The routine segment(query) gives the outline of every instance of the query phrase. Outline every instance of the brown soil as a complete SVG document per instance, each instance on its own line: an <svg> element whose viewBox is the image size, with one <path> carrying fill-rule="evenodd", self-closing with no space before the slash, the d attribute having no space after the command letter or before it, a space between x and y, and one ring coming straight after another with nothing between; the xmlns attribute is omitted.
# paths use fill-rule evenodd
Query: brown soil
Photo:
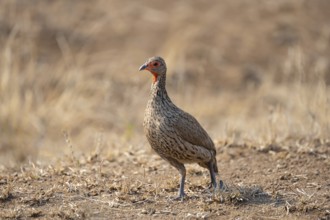
<svg viewBox="0 0 330 220"><path fill-rule="evenodd" d="M177 195L178 185L178 173L156 155L148 153L144 149L134 152L124 152L114 158L104 158L98 154L80 158L66 157L55 165L47 166L41 166L32 163L19 169L13 169L2 171L0 176L1 192L0 196L1 218L19 218L110 219L146 218L161 219L185 218L192 219L215 219L219 218L226 219L330 219L330 184L329 180L330 170L329 148L330 142L325 142L321 140L301 140L291 144L287 143L282 145L271 145L261 148L253 146L228 144L223 147L218 146L219 152L218 156L220 175L226 186L223 191L212 192L207 189L209 182L208 172L195 165L188 165L188 172L186 186L188 197L181 201L176 201L172 199ZM299 146L308 144L309 149L298 150Z"/></svg>

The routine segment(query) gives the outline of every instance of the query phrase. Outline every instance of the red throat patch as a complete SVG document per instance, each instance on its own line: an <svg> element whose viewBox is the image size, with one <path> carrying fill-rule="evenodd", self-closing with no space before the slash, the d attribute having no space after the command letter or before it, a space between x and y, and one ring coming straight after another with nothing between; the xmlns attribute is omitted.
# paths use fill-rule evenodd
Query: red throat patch
<svg viewBox="0 0 330 220"><path fill-rule="evenodd" d="M158 76L158 74L154 72L150 72L153 74L153 82L154 84L157 80Z"/></svg>

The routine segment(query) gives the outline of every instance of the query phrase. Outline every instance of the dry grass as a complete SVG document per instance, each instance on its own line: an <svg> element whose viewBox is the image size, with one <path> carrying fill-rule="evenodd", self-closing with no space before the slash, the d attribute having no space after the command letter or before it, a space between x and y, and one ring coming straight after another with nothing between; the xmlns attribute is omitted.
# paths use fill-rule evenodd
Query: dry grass
<svg viewBox="0 0 330 220"><path fill-rule="evenodd" d="M79 218L105 216L111 212L122 218L132 216L205 218L219 216L244 217L258 219L269 215L275 218L299 218L305 213L322 218L329 218L329 184L324 178L330 174L324 167L329 166L330 102L330 51L329 2L321 0L311 2L299 0L287 1L196 1L189 3L182 1L152 2L146 0L141 2L96 0L92 4L88 1L7 1L0 2L0 207L4 208L3 218ZM168 87L170 95L178 105L198 118L218 145L220 167L229 190L211 199L202 186L208 183L207 175L199 167L190 166L187 185L192 198L177 207L168 197L176 193L178 181L172 175L172 170L149 149L142 132L142 118L149 91L150 75L136 71L145 59L154 55L161 55L167 60L169 68ZM244 162L252 168L242 173L245 179L238 178ZM265 179L265 167L275 172ZM198 208L190 210L189 206L196 203ZM51 213L44 212L51 207ZM254 211L248 212L250 205ZM250 164L248 160L257 161Z"/></svg>

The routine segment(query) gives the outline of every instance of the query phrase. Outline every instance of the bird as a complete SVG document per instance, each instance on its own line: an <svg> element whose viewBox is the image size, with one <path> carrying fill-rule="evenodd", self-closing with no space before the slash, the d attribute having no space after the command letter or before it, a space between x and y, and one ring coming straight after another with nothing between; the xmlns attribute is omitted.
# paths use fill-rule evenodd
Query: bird
<svg viewBox="0 0 330 220"><path fill-rule="evenodd" d="M159 56L155 56L148 59L144 64L140 66L139 71L147 70L153 75L153 79L151 87L150 97L145 110L143 125L145 135L151 147L161 158L165 160L179 171L181 177L179 190L177 199L183 199L186 195L184 189L186 174L185 164L192 163L196 163L209 170L211 182L210 188L217 188L216 176L218 169L216 155L216 149L212 140L208 134L196 119L190 114L177 107L171 100L166 89L166 77L167 67L163 58Z"/></svg>

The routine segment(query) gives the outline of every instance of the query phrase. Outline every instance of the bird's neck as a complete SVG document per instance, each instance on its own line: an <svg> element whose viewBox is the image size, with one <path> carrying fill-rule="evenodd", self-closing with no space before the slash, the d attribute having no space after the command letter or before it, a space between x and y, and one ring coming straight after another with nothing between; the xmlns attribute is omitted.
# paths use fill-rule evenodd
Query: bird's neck
<svg viewBox="0 0 330 220"><path fill-rule="evenodd" d="M167 94L166 87L166 74L161 74L163 75L158 76L156 80L156 81L153 82L151 88L151 96L155 98L158 97L168 98L169 99Z"/></svg>

